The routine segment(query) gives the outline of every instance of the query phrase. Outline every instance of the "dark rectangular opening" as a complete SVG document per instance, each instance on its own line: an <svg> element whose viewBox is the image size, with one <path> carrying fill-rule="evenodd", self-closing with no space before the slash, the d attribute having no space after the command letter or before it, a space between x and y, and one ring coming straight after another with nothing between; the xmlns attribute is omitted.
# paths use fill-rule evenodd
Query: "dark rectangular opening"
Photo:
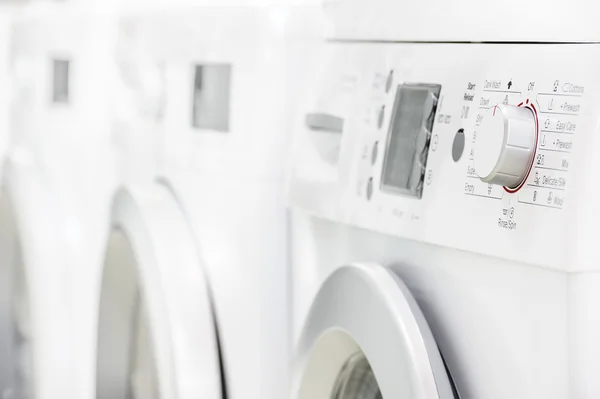
<svg viewBox="0 0 600 399"><path fill-rule="evenodd" d="M231 76L231 65L227 64L207 64L203 65L195 65L194 70L193 102L192 111L192 126L197 129L204 129L225 132L229 132L230 114Z"/></svg>
<svg viewBox="0 0 600 399"><path fill-rule="evenodd" d="M69 103L69 91L70 87L69 80L70 65L70 61L62 59L54 59L53 62L53 75L52 98L53 103Z"/></svg>

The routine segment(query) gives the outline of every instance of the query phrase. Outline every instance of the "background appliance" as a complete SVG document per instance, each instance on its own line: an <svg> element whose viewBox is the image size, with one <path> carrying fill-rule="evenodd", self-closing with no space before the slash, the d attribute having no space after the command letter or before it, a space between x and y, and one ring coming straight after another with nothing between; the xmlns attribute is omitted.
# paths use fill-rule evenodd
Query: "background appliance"
<svg viewBox="0 0 600 399"><path fill-rule="evenodd" d="M131 185L115 198L113 229L105 263L104 282L110 282L112 259L131 259L132 276L137 277L141 307L148 309L147 334L154 345L155 361L152 366L140 366L136 374L160 373L155 390L160 393L181 392L197 397L200 389L230 397L280 398L287 394L290 341L286 326L287 322L286 216L282 200L282 166L285 160L286 118L291 90L302 81L302 73L297 81L285 81L287 68L292 66L301 72L299 59L308 55L297 50L311 46L302 33L318 36L320 8L197 7L167 10L138 19L132 25L152 63L162 69L166 86L164 119L165 161L162 178L153 185ZM111 370L120 375L102 376L105 350L109 338L103 339L102 331L109 330L104 304L116 299L120 289L111 288L103 291L113 297L100 302L98 377L124 381L132 374L124 367ZM192 260L197 268L189 288L177 292L170 284L188 273L185 268ZM174 262L166 255L175 252L178 260L184 253L181 246L192 241L197 253L184 263ZM189 313L183 302L204 304L194 308L197 323L189 326L182 324ZM172 224L184 217L189 231L187 236L175 232ZM134 302L132 298L120 320L135 320ZM208 355L195 359L190 351L192 347L212 348ZM166 275L171 274L166 281L156 284L147 276ZM167 329L160 316L176 320L175 327ZM173 347L159 346L166 336L172 337ZM130 344L124 353L132 354L136 344ZM191 374L198 385L188 386ZM134 297L135 289L129 288L129 299ZM199 284L207 291L192 288Z"/></svg>
<svg viewBox="0 0 600 399"><path fill-rule="evenodd" d="M67 262L56 264L48 257L48 263L39 262L44 272L69 267L59 279L53 279L34 293L51 303L58 301L52 295L67 296L69 342L58 349L72 362L67 374L71 382L60 394L52 393L51 398L62 396L67 392L73 397L87 398L94 380L93 367L95 335L95 320L92 315L97 299L94 294L99 290L104 246L110 222L110 203L115 186L118 182L116 164L113 154L113 131L114 99L120 93L117 89L120 82L116 65L117 37L117 19L114 10L95 8L92 13L86 4L52 3L33 4L20 14L14 25L11 58L17 89L11 112L11 147L28 153L52 195L53 210L49 210L58 221L54 225L55 233L44 230L31 230L35 240L60 248Z"/></svg>

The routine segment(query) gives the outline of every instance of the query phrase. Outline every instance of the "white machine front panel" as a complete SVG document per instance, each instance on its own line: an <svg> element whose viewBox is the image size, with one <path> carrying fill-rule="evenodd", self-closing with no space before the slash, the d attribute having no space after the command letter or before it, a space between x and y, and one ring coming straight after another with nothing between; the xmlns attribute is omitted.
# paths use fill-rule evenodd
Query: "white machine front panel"
<svg viewBox="0 0 600 399"><path fill-rule="evenodd" d="M557 269L570 269L569 256L591 215L583 204L587 203L594 164L593 150L599 144L595 134L598 121L594 108L598 101L598 80L594 77L600 62L595 55L600 46L591 44L567 45L512 44L427 44L331 43L324 60L327 70L322 81L313 89L311 102L305 106L307 124L296 130L294 157L289 190L290 204L327 218L399 236ZM537 141L530 171L521 188L514 193L500 185L483 183L474 170L474 144L482 118L497 104L528 107L537 118ZM415 116L424 106L434 119L429 125ZM415 135L397 134L393 119L406 131L413 131ZM420 184L418 174L423 166Z"/></svg>

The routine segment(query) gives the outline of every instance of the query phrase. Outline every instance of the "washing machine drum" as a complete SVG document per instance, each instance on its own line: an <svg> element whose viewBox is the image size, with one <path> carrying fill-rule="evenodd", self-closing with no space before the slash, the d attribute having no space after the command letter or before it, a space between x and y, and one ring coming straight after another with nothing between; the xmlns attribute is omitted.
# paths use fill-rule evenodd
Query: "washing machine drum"
<svg viewBox="0 0 600 399"><path fill-rule="evenodd" d="M194 237L183 213L169 190L160 184L121 190L115 197L113 208L113 221L106 251L99 306L96 393L97 399L121 399L198 398L221 399L225 394L218 337L209 290Z"/></svg>
<svg viewBox="0 0 600 399"><path fill-rule="evenodd" d="M458 397L432 334L421 311L408 289L401 280L387 269L377 264L357 264L338 268L324 283L314 301L301 337L294 369L293 399L454 399Z"/></svg>

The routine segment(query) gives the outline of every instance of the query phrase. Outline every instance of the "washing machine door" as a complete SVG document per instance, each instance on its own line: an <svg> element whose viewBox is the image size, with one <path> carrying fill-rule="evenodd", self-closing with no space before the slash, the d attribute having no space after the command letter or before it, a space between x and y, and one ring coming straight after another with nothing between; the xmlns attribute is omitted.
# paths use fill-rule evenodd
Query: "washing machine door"
<svg viewBox="0 0 600 399"><path fill-rule="evenodd" d="M295 364L292 399L446 399L455 398L456 394L433 336L422 313L408 289L400 279L385 267L375 264L355 264L339 268L326 280L315 298L300 340Z"/></svg>
<svg viewBox="0 0 600 399"><path fill-rule="evenodd" d="M101 399L119 399L140 398L147 399L196 398L221 399L223 395L219 345L209 288L187 220L169 191L159 184L150 184L146 186L124 189L115 195L113 209L113 221L106 252L99 303L98 336L96 380L96 398Z"/></svg>

